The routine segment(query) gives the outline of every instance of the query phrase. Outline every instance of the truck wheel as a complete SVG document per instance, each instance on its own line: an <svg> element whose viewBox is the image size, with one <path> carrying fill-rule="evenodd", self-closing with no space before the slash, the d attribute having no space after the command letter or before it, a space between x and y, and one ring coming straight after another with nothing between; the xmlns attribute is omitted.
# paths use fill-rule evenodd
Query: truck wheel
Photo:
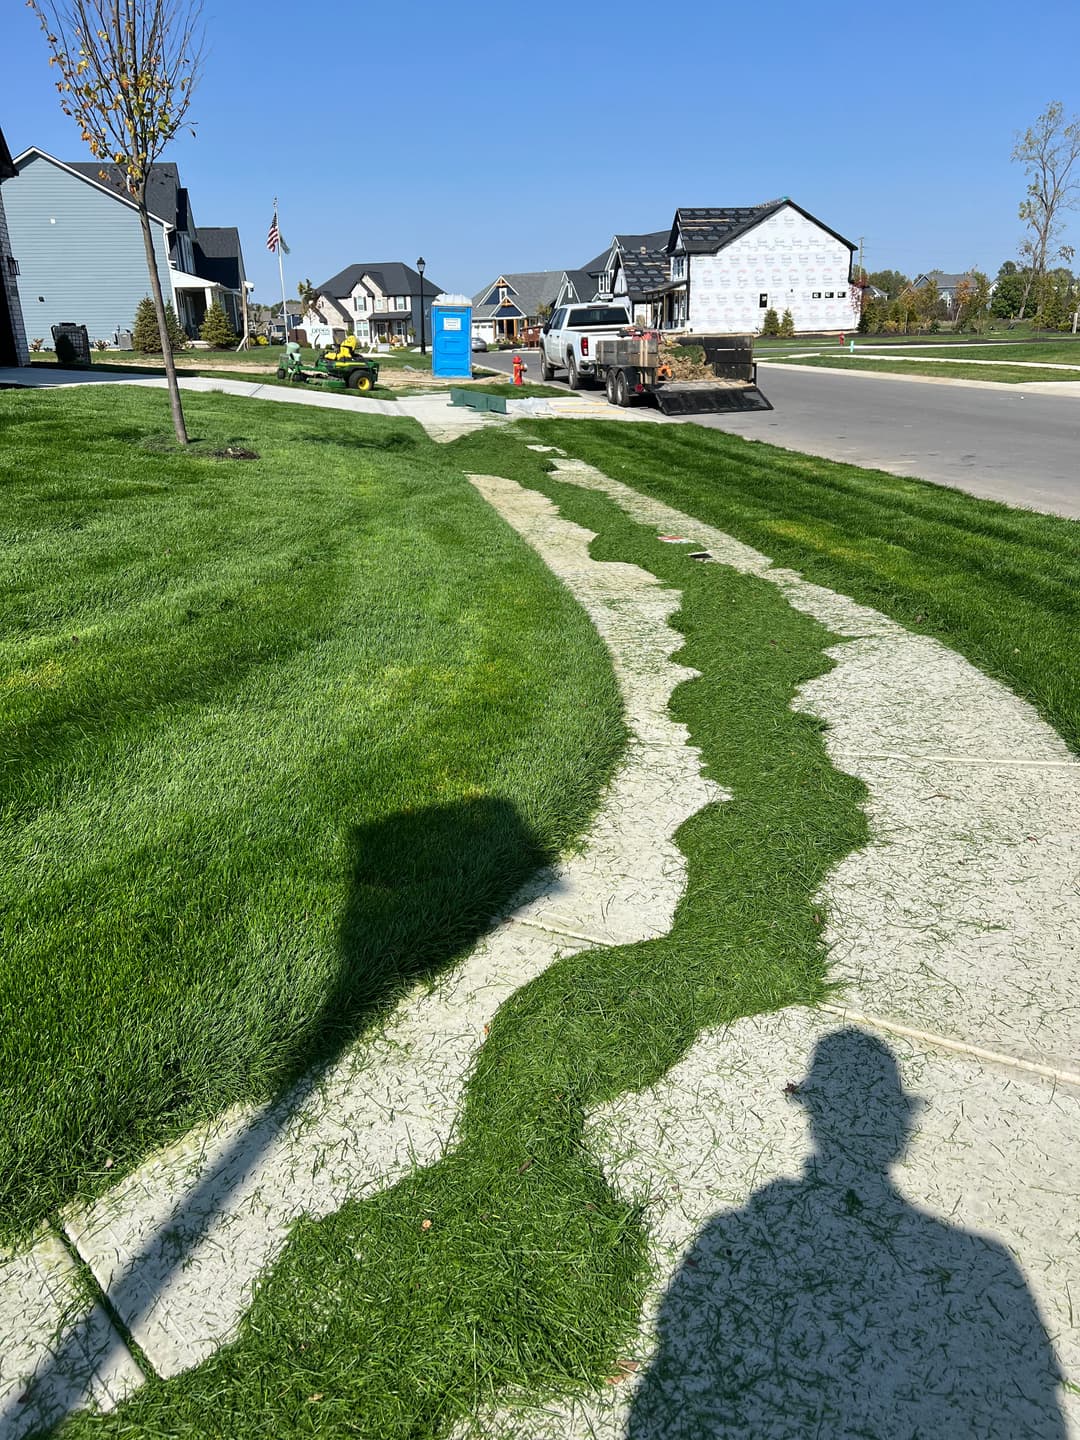
<svg viewBox="0 0 1080 1440"><path fill-rule="evenodd" d="M555 377L555 369L548 361L545 352L541 348L540 363L540 370L542 381L549 382Z"/></svg>
<svg viewBox="0 0 1080 1440"><path fill-rule="evenodd" d="M624 408L628 407L630 403L630 395L629 386L624 372L620 370L615 377L615 398L614 403L618 406Z"/></svg>
<svg viewBox="0 0 1080 1440"><path fill-rule="evenodd" d="M582 389L582 381L574 355L571 353L568 357L567 364L568 378L568 382L570 389L576 391Z"/></svg>

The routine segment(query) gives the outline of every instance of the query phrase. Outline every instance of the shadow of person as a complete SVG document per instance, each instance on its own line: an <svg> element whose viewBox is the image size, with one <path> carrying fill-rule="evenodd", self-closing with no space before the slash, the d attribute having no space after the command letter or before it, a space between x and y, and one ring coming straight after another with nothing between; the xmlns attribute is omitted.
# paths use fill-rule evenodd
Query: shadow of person
<svg viewBox="0 0 1080 1440"><path fill-rule="evenodd" d="M368 1031L420 983L432 982L480 941L530 878L556 858L512 802L497 796L477 796L400 812L350 830L335 958L323 1000L293 1037L294 1057L284 1092L228 1122L222 1131L168 1162L159 1157L141 1174L143 1195L125 1221L102 1210L112 1268L106 1287L111 1309L141 1342L158 1374L171 1375L196 1364L229 1341L250 1305L253 1287L284 1246L293 1224L303 1214L325 1214L384 1179L353 1157L356 1135L409 1134L408 1106L398 1116L367 1094L370 1070L354 1082L348 1067L334 1068L348 1046ZM0 1440L13 1440L54 1424L85 1399L96 1367L107 1373L121 1346L97 1306L53 1344L24 1383L0 1401ZM431 1064L431 1057L406 1055L394 1079L402 1092L412 1072ZM456 1112L450 1110L434 1118L448 1140Z"/></svg>
<svg viewBox="0 0 1080 1440"><path fill-rule="evenodd" d="M907 1202L891 1179L890 1168L904 1153L920 1101L904 1093L894 1055L880 1039L847 1027L822 1038L796 1099L807 1107L814 1148L799 1179L779 1179L754 1193L743 1208L715 1217L700 1234L669 1285L658 1316L657 1351L635 1394L627 1440L706 1440L706 1436L745 1440L836 1440L867 1436L879 1440L1063 1440L1066 1433L1058 1399L1061 1373L1034 1301L1016 1263L999 1243L938 1219Z"/></svg>

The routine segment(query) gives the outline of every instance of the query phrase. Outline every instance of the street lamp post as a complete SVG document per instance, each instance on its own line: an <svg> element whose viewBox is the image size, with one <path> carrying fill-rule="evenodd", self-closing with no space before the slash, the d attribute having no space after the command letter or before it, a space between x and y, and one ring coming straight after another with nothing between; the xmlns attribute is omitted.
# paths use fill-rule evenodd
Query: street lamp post
<svg viewBox="0 0 1080 1440"><path fill-rule="evenodd" d="M417 259L417 269L420 276L420 354L426 354L425 304L424 283L423 279L425 264L423 257Z"/></svg>

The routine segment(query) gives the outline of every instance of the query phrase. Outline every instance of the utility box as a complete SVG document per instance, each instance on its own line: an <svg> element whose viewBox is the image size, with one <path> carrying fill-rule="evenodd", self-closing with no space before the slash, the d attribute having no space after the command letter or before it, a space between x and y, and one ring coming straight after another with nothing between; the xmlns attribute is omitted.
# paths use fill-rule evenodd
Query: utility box
<svg viewBox="0 0 1080 1440"><path fill-rule="evenodd" d="M441 294L432 304L432 367L434 376L444 378L472 378L471 349L471 301L464 295Z"/></svg>
<svg viewBox="0 0 1080 1440"><path fill-rule="evenodd" d="M86 327L67 322L51 326L57 362L60 366L89 367L92 361L88 332Z"/></svg>

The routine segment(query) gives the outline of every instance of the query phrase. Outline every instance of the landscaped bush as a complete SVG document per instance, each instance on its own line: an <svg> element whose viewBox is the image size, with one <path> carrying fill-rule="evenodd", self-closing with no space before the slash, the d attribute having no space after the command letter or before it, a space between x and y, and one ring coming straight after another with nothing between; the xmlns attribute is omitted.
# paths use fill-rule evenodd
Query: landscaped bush
<svg viewBox="0 0 1080 1440"><path fill-rule="evenodd" d="M151 297L147 296L139 302L133 329L133 347L137 352L149 354L162 353L162 348L155 307ZM167 330L174 350L181 350L187 347L189 340L180 324L171 301L166 303L165 312Z"/></svg>
<svg viewBox="0 0 1080 1440"><path fill-rule="evenodd" d="M795 326L793 316L790 309L785 309L780 323L779 332L780 336L786 338L791 338L795 336Z"/></svg>
<svg viewBox="0 0 1080 1440"><path fill-rule="evenodd" d="M220 302L215 301L208 309L200 328L200 339L213 348L222 349L236 347L238 339Z"/></svg>
<svg viewBox="0 0 1080 1440"><path fill-rule="evenodd" d="M771 307L766 312L763 321L761 331L762 336L771 337L777 337L780 333L780 321L775 309Z"/></svg>

